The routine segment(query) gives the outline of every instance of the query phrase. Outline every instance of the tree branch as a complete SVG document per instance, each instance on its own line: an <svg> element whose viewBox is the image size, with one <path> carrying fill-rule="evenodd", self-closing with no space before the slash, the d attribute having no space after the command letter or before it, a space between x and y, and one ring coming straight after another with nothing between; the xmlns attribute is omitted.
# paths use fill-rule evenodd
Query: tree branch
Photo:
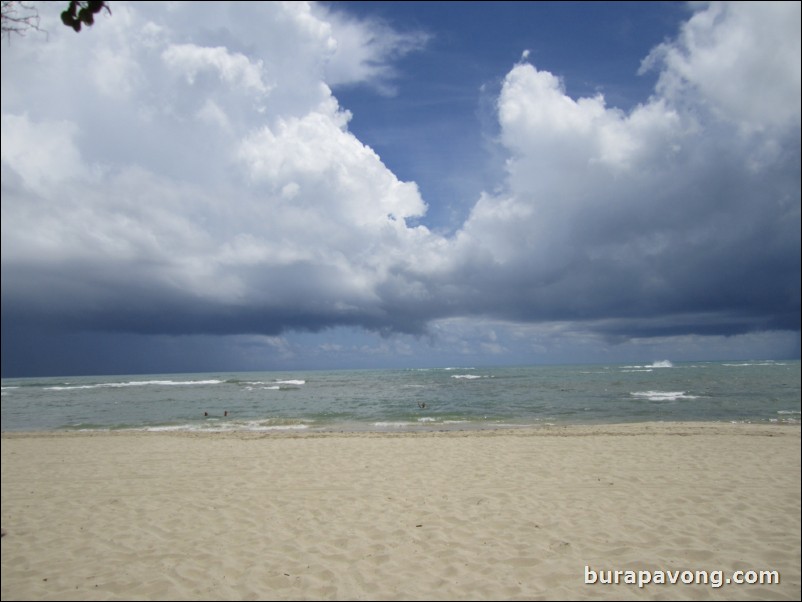
<svg viewBox="0 0 802 602"><path fill-rule="evenodd" d="M11 34L24 35L30 29L41 31L39 27L39 15L37 9L28 2L13 0L2 0L1 5L2 12L0 21L2 29L1 36L10 38Z"/></svg>

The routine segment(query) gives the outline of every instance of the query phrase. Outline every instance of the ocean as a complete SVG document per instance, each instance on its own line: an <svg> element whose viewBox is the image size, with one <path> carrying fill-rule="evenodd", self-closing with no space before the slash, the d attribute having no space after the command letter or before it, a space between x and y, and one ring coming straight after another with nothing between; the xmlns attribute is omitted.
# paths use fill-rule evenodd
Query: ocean
<svg viewBox="0 0 802 602"><path fill-rule="evenodd" d="M800 361L680 362L661 361L648 364L492 367L462 367L419 369L225 373L2 379L2 431L124 430L167 431L412 431L508 428L542 425L693 421L771 423L800 423Z"/></svg>

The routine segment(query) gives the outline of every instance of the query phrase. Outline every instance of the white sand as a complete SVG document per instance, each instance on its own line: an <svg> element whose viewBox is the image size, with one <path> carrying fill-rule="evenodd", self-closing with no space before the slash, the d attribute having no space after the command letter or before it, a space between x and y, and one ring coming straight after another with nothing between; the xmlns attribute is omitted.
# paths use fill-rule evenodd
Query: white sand
<svg viewBox="0 0 802 602"><path fill-rule="evenodd" d="M800 599L800 427L723 424L650 424L468 433L287 435L152 433L2 434L2 599L72 600L83 599L441 599ZM778 585L586 585L585 565L594 570L721 570L725 579L738 570L775 570L781 577Z"/></svg>

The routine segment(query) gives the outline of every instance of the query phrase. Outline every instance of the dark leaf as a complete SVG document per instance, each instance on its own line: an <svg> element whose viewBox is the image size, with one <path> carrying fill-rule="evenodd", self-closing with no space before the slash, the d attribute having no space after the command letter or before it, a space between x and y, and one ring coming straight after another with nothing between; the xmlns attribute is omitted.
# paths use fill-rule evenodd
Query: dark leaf
<svg viewBox="0 0 802 602"><path fill-rule="evenodd" d="M84 8L80 10L78 15L78 19L90 27L94 21L94 17L92 12L88 8Z"/></svg>

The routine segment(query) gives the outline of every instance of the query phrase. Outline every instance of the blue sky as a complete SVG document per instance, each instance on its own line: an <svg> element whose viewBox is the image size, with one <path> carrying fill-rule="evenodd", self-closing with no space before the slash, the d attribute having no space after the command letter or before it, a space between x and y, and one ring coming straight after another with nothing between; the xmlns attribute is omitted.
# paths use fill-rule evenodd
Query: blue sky
<svg viewBox="0 0 802 602"><path fill-rule="evenodd" d="M531 62L562 76L568 94L575 97L604 93L608 101L627 111L650 96L657 79L657 73L637 74L642 59L655 46L675 34L681 21L689 16L689 9L682 3L647 3L481 2L460 3L458 8L446 3L372 2L330 3L331 8L345 10L366 19L378 19L403 32L422 32L427 38L421 51L408 53L394 62L395 76L390 84L393 93L373 94L362 85L337 89L337 99L355 115L348 126L360 139L371 146L400 178L416 181L425 199L434 199L426 216L426 224L451 231L459 227L481 191L492 188L501 180L504 156L493 143L499 131L495 105L505 75L527 50Z"/></svg>
<svg viewBox="0 0 802 602"><path fill-rule="evenodd" d="M117 373L769 358L800 357L800 3L333 2L327 3L115 3L94 27L77 34L59 24L57 3L39 3L42 29L3 43L2 56L2 376Z"/></svg>

